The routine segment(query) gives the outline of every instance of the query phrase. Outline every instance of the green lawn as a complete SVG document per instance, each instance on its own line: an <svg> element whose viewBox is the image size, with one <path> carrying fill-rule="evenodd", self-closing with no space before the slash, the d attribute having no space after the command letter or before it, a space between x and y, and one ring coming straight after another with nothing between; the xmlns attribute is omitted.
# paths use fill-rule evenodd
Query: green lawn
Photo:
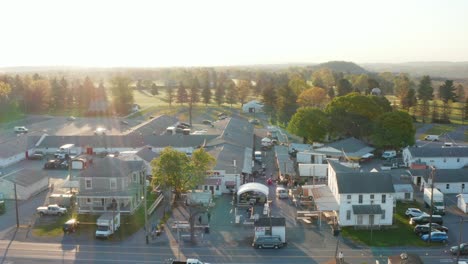
<svg viewBox="0 0 468 264"><path fill-rule="evenodd" d="M342 232L343 237L350 239L358 243L364 244L368 246L380 247L401 246L428 246L428 244L422 241L413 231L414 227L410 225L408 217L404 214L407 208L412 207L422 207L416 203L397 203L396 211L394 213L394 223L392 227L384 230L372 230L372 242L371 239L371 230L357 230L351 227L343 227ZM433 245L441 245L435 243Z"/></svg>

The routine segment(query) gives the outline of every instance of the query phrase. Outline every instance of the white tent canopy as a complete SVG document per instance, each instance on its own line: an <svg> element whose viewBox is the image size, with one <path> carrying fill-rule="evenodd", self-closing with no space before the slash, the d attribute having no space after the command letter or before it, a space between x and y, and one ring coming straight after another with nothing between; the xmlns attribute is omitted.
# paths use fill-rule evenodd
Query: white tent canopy
<svg viewBox="0 0 468 264"><path fill-rule="evenodd" d="M247 183L240 186L238 192L237 190L237 195L238 201L240 196L240 195L246 192L253 191L262 193L268 197L269 193L269 188L265 185L260 183L256 183L255 182L251 183Z"/></svg>

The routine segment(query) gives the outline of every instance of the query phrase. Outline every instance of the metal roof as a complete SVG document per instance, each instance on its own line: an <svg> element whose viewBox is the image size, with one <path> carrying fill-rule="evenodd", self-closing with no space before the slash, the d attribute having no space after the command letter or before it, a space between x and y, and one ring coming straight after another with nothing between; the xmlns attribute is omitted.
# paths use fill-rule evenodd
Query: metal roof
<svg viewBox="0 0 468 264"><path fill-rule="evenodd" d="M134 172L138 172L144 169L144 162L140 160L122 160L117 157L112 157L108 156L101 159L95 159L91 165L85 170L80 173L77 177L126 177L130 174Z"/></svg>
<svg viewBox="0 0 468 264"><path fill-rule="evenodd" d="M411 155L413 158L422 157L468 157L468 147L448 147L444 148L440 147L408 147L409 152L410 150Z"/></svg>

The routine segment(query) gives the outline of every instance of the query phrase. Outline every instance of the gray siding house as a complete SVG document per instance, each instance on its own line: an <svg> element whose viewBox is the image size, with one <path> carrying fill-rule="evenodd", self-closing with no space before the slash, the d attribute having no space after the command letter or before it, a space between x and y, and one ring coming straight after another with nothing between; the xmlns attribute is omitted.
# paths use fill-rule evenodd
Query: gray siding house
<svg viewBox="0 0 468 264"><path fill-rule="evenodd" d="M123 160L116 157L112 157L108 156L94 163L86 170L77 176L79 183L79 194L77 195L78 209L78 214L89 213L100 213L117 211L123 213L127 213L131 214L139 207L142 202L143 192L146 174L146 168L143 161L139 160Z"/></svg>

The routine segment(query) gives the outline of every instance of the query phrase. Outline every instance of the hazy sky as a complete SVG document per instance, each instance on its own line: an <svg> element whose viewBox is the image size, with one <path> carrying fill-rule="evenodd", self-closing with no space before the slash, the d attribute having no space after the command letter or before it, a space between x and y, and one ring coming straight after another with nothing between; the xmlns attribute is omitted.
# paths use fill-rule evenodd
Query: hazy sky
<svg viewBox="0 0 468 264"><path fill-rule="evenodd" d="M2 0L0 20L0 66L64 66L183 66L323 62L331 60L342 60L359 62L456 61L468 61L468 0L385 0L348 0L338 1L324 0L286 1L232 0L150 0L146 1L130 0L125 1L83 0L76 1L58 0Z"/></svg>

